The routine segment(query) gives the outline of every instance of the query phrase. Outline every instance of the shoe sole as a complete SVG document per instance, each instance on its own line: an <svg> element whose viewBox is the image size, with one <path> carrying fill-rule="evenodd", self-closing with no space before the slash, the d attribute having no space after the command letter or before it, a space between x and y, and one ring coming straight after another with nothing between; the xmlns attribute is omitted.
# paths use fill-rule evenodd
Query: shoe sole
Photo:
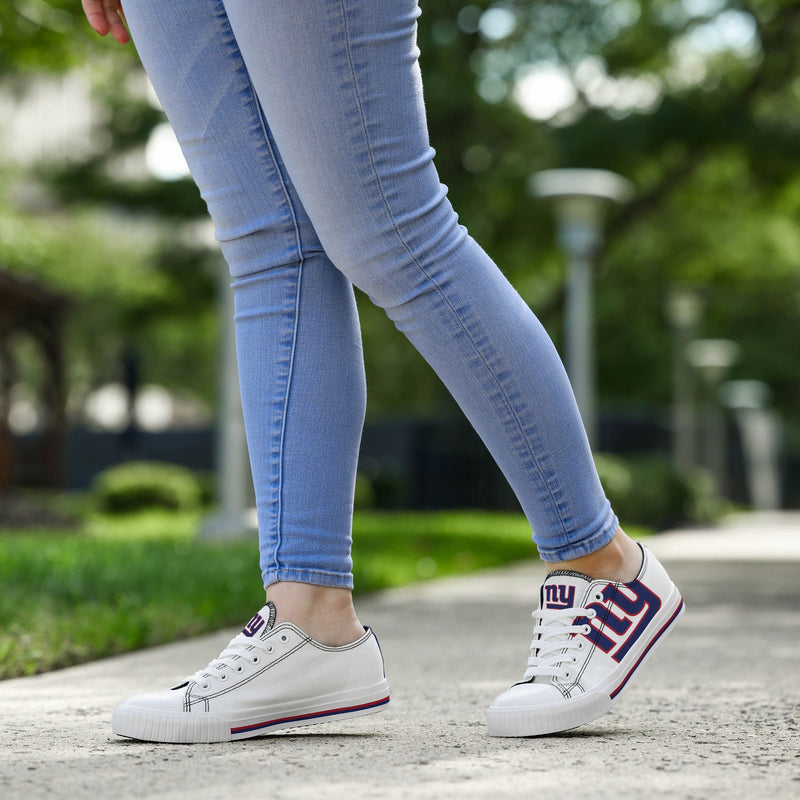
<svg viewBox="0 0 800 800"><path fill-rule="evenodd" d="M655 634L637 647L600 687L579 697L548 705L515 709L487 709L486 715L489 735L497 737L526 737L547 735L572 729L592 721L610 710L627 688L636 670L644 663L672 629L674 624L684 612L685 606L678 590L674 589L673 593L656 619L651 623L655 630Z"/></svg>
<svg viewBox="0 0 800 800"><path fill-rule="evenodd" d="M259 708L242 709L229 713L194 712L162 713L131 707L121 706L114 710L112 717L112 730L115 734L143 741L171 743L200 743L233 741L268 734L274 731L363 716L385 710L390 700L388 684L385 680L371 687Z"/></svg>

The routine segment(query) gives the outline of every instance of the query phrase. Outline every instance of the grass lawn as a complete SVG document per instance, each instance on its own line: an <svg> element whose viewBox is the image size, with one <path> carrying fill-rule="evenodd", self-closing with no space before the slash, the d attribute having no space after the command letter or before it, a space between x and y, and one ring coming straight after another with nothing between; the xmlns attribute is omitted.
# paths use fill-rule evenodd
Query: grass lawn
<svg viewBox="0 0 800 800"><path fill-rule="evenodd" d="M90 516L81 532L27 531L0 531L0 679L26 675L244 623L263 602L256 542L211 543L195 539L200 517L193 513L148 512L126 516ZM461 511L428 513L357 513L354 524L355 586L363 592L534 557L528 524L522 515Z"/></svg>

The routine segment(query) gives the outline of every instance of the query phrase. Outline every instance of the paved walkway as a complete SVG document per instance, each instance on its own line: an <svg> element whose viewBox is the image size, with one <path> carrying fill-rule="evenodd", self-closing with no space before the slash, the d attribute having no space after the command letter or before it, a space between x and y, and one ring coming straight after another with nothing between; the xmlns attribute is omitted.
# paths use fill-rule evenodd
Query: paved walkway
<svg viewBox="0 0 800 800"><path fill-rule="evenodd" d="M688 613L615 710L586 727L557 736L527 740L490 739L484 733L483 708L523 671L541 566L533 563L381 593L359 603L360 616L378 631L387 660L394 701L385 713L345 723L334 723L232 744L178 746L141 743L112 736L109 726L110 708L127 694L167 685L210 660L228 641L232 630L31 678L0 682L0 798L25 798L275 798L279 800L385 798L517 798L582 795L690 800L800 798L800 579L800 515L736 519L717 531L676 532L655 538L651 548L666 560L687 601Z"/></svg>

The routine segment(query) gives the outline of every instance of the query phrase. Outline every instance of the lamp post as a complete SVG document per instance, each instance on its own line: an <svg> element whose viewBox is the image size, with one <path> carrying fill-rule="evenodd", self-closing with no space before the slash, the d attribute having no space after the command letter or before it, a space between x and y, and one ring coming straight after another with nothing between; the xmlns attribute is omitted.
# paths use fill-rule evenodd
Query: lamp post
<svg viewBox="0 0 800 800"><path fill-rule="evenodd" d="M695 447L696 427L696 403L693 376L687 356L687 348L696 331L702 311L702 302L697 293L687 288L678 288L672 290L668 295L666 310L668 319L673 329L674 350L673 355L673 458L676 468L680 471L686 471L696 463L697 456Z"/></svg>
<svg viewBox="0 0 800 800"><path fill-rule="evenodd" d="M218 420L216 468L218 499L218 512L203 521L200 532L202 539L233 538L254 533L257 529L251 503L252 487L239 388L235 341L233 293L227 266L220 258L218 277L221 316L220 389Z"/></svg>
<svg viewBox="0 0 800 800"><path fill-rule="evenodd" d="M777 510L781 507L780 447L781 429L779 416L769 406L771 392L767 384L756 380L732 380L723 384L720 389L720 397L723 404L733 412L739 429L746 470L746 478L749 497L755 509L763 511Z"/></svg>
<svg viewBox="0 0 800 800"><path fill-rule="evenodd" d="M706 390L706 430L703 439L703 463L712 470L716 480L718 493L724 495L727 483L725 422L719 397L719 389L723 379L731 367L739 357L739 347L737 343L726 339L704 339L691 341L687 347L687 359L700 373L704 381Z"/></svg>
<svg viewBox="0 0 800 800"><path fill-rule="evenodd" d="M536 173L530 177L530 191L536 197L554 199L558 241L568 260L568 271L565 316L565 357L566 367L590 443L596 444L596 418L593 335L592 262L602 241L603 214L609 202L623 203L633 195L633 185L626 179L610 171L587 169L557 169Z"/></svg>

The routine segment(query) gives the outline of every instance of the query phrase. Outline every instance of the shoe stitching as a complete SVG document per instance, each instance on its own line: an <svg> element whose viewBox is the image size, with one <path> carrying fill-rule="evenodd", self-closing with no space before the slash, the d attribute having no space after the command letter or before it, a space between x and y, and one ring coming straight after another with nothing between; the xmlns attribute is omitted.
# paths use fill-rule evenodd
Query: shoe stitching
<svg viewBox="0 0 800 800"><path fill-rule="evenodd" d="M301 649L304 645L311 645L323 652L340 652L352 650L365 644L373 634L371 630L367 632L359 639L349 644L341 646L326 646L314 640L293 625L287 623L286 627L292 629L301 637L295 646L251 674L243 677L222 689L206 694L194 693L194 689L199 686L198 681L190 681L184 694L183 710L190 713L201 701L205 705L205 711L209 711L209 701L219 698L247 684ZM261 637L261 642L265 641L284 626L273 629ZM251 646L248 650L259 649ZM216 679L212 673L211 678Z"/></svg>
<svg viewBox="0 0 800 800"><path fill-rule="evenodd" d="M203 696L206 701L219 698L247 684L267 671L280 663L303 647L309 640L302 640L294 647L278 657L274 660L266 664L257 671L245 677L233 684L222 689Z"/></svg>
<svg viewBox="0 0 800 800"><path fill-rule="evenodd" d="M582 694L586 694L586 690L582 685L581 680L588 667L591 662L597 648L597 644L587 639L588 648L588 652L572 684L568 687L570 698L573 689L580 686ZM592 592L594 587L600 585L597 583L592 583L588 588L583 599L583 607L585 608ZM601 634L606 624L605 617L599 621L599 629ZM609 605L614 595L606 601L605 607L608 611Z"/></svg>

